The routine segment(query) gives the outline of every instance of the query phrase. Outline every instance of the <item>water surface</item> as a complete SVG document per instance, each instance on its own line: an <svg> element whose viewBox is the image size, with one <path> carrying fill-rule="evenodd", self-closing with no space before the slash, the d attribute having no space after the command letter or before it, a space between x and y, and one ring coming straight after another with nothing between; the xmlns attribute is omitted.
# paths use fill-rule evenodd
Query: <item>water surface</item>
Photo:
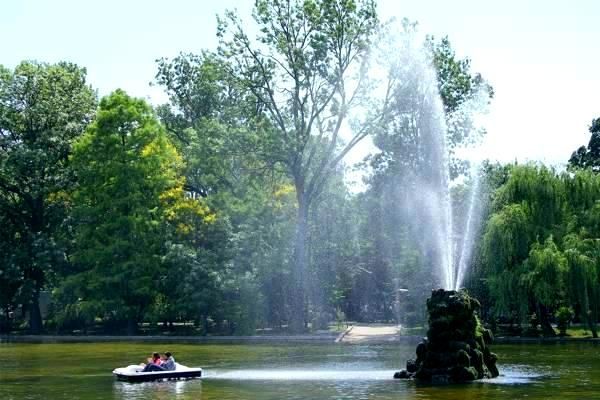
<svg viewBox="0 0 600 400"><path fill-rule="evenodd" d="M59 344L5 344L0 344L0 399L26 399L39 400L66 399L256 399L260 400L329 399L575 399L600 399L600 347L592 343L497 345L492 349L499 354L500 377L494 380L453 386L426 386L392 379L393 372L403 367L407 358L412 357L414 347L407 345L341 345L337 344L239 345L111 343ZM205 379L188 381L133 384L115 381L110 372L113 368L141 362L152 351L172 351L179 362L191 366L202 366L205 370Z"/></svg>

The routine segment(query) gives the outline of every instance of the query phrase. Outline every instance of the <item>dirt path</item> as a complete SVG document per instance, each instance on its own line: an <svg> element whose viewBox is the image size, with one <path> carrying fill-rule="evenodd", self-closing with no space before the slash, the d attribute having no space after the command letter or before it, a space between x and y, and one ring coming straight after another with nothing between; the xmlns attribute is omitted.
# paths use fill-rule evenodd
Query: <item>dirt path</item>
<svg viewBox="0 0 600 400"><path fill-rule="evenodd" d="M382 324L380 325L355 325L347 329L336 341L338 342L349 343L390 342L398 341L401 327L398 325L386 325Z"/></svg>

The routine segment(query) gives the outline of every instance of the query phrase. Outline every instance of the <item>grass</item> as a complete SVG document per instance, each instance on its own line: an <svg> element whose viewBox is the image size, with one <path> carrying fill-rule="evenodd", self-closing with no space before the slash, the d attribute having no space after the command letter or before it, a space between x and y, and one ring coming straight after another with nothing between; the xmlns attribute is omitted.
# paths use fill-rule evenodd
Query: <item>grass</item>
<svg viewBox="0 0 600 400"><path fill-rule="evenodd" d="M583 327L574 327L567 329L567 337L580 338L591 338L592 334L590 330Z"/></svg>

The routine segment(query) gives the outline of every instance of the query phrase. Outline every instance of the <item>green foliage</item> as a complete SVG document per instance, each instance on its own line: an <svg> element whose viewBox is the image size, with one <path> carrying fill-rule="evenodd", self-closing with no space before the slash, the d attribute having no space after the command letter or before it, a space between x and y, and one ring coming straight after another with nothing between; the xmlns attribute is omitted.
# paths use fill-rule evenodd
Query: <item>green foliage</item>
<svg viewBox="0 0 600 400"><path fill-rule="evenodd" d="M510 269L522 263L526 258L528 254L532 236L529 230L529 225L528 210L526 204L512 204L505 207L499 212L492 215L488 223L484 241L485 256L490 270L498 273L506 269Z"/></svg>
<svg viewBox="0 0 600 400"><path fill-rule="evenodd" d="M469 58L461 59L457 58L447 36L438 41L429 36L426 43L433 55L433 60L438 76L438 86L446 112L451 113L457 111L460 106L475 95L478 90L482 89L487 91L489 98L493 97L493 88L483 80L482 76L479 73L471 74L471 62Z"/></svg>
<svg viewBox="0 0 600 400"><path fill-rule="evenodd" d="M568 267L567 280L567 297L570 303L578 306L582 317L595 337L597 336L597 330L596 325L599 314L598 306L600 303L600 270L598 267L598 261L599 250L597 240L591 239L584 239L574 234L570 234L565 239L565 255Z"/></svg>
<svg viewBox="0 0 600 400"><path fill-rule="evenodd" d="M557 247L553 240L552 236L549 236L543 244L538 243L534 243L524 264L520 278L523 288L539 303L549 308L555 307L559 299L564 296L564 275L566 271L566 262L564 257Z"/></svg>
<svg viewBox="0 0 600 400"><path fill-rule="evenodd" d="M571 321L572 321L574 314L573 310L570 307L562 306L556 312L555 316L560 333L561 336L566 336L567 329L568 329Z"/></svg>
<svg viewBox="0 0 600 400"><path fill-rule="evenodd" d="M348 117L366 99L368 86L363 79L371 42L378 26L375 4L372 0L355 1L323 0L297 1L260 0L255 3L253 15L259 33L254 41L249 37L244 26L234 13L229 13L219 21L218 35L220 40L219 53L233 80L255 99L273 134L275 146L269 158L285 168L285 172L294 185L298 207L293 256L293 285L289 291L292 304L292 328L296 331L303 331L307 312L306 296L309 255L307 250L309 216L311 209L343 158L353 147L381 123L385 106L371 107L366 118L353 126L350 139L342 140L340 131Z"/></svg>
<svg viewBox="0 0 600 400"><path fill-rule="evenodd" d="M560 234L560 226L564 217L565 197L563 181L558 179L554 171L543 166L538 168L531 166L517 167L511 170L511 178L498 192L495 206L496 210L506 204L524 203L527 207L533 235L545 237L552 232Z"/></svg>
<svg viewBox="0 0 600 400"><path fill-rule="evenodd" d="M172 234L186 234L191 228L185 225L193 215L209 221L212 217L206 208L184 198L181 159L148 105L142 100L131 98L120 89L101 100L96 119L74 146L73 167L78 179L78 185L73 195L77 246L73 255L75 266L83 272L70 277L81 281L79 296L86 302L93 303L98 316L129 321L130 333L135 329L134 323L142 318L159 293L158 280L165 272L163 257L166 251L164 241L170 225Z"/></svg>
<svg viewBox="0 0 600 400"><path fill-rule="evenodd" d="M421 322L421 305L435 279L433 240L426 224L411 224L416 215L427 221L423 207L405 207L424 185L439 178L434 146L428 146L433 106L421 102L423 66L405 49L414 37L414 25L406 22L402 38L384 57L400 53L387 95L374 99L371 50L381 28L373 0L259 0L254 5L255 39L233 12L219 20L219 50L159 60L156 82L165 89L170 102L155 109L119 90L102 100L95 120L96 95L85 83L85 71L71 64L23 63L13 71L0 67L0 254L0 302L6 317L20 305L35 304L39 290L51 290L54 302L51 318L58 332L92 329L99 321L107 331L117 331L127 322L132 333L138 321L164 324L166 330L182 322L203 334L252 334L257 328L296 329L304 322L317 329L334 320ZM482 196L487 225L473 262L473 283L497 316L536 315L542 327L561 315L559 306L567 306L595 333L600 297L600 249L596 243L600 233L600 181L595 174L598 121L593 120L590 145L579 154L569 173L559 174L546 167L484 164ZM486 132L475 129L473 108L486 105L494 90L471 67L469 58L458 58L448 39L429 38L423 46L430 51L446 116L450 151L475 141ZM381 153L366 161L373 170L364 193L351 194L345 184L343 158L353 147L370 133ZM452 177L464 174L464 184L453 187L454 215L464 214L472 182L460 160L453 160Z"/></svg>
<svg viewBox="0 0 600 400"><path fill-rule="evenodd" d="M544 167L527 165L512 167L508 181L495 193L493 213L488 221L484 238L482 252L489 276L489 290L496 306L496 313L502 315L517 313L523 318L530 313L536 313L543 327L547 332L551 332L548 321L561 302L576 311L578 316L583 319L595 335L600 291L600 261L597 240L599 233L597 219L598 211L599 177L590 171L580 170L559 175Z"/></svg>
<svg viewBox="0 0 600 400"><path fill-rule="evenodd" d="M96 103L95 92L85 83L86 70L69 63L47 64L31 62L22 62L12 71L0 66L0 218L4 223L0 259L0 284L3 288L2 307L13 308L18 301L30 307L30 329L35 332L42 330L38 304L39 293L65 265L67 241L65 219L68 212L69 202L66 191L74 182L67 168L72 141L80 135L93 116Z"/></svg>
<svg viewBox="0 0 600 400"><path fill-rule="evenodd" d="M181 55L172 60L160 60L157 81L164 86L170 98L170 104L159 108L159 114L176 146L180 149L185 161L186 188L205 200L221 217L217 222L221 230L215 228L206 238L201 258L212 261L195 263L181 301L177 302L179 310L186 309L190 317L211 320L204 323L204 330L224 329L229 333L249 332L254 325L282 326L287 323L287 295L290 247L294 215L294 189L279 168L278 144L253 95L247 92L228 72L228 64L208 52L200 56ZM250 286L265 296L248 296ZM226 324L218 328L218 321Z"/></svg>
<svg viewBox="0 0 600 400"><path fill-rule="evenodd" d="M596 119L592 120L589 130L591 137L587 147L582 146L574 152L573 152L569 161L569 168L573 169L582 168L589 168L595 172L600 172L600 118Z"/></svg>

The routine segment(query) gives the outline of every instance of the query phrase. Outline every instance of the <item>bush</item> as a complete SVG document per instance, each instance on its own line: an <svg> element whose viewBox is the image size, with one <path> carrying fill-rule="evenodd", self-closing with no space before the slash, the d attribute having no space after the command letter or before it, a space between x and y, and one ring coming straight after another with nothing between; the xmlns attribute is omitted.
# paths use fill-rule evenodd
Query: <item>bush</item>
<svg viewBox="0 0 600 400"><path fill-rule="evenodd" d="M562 306L556 311L555 316L558 328L560 332L560 336L566 336L566 332L574 316L574 312L570 307Z"/></svg>

